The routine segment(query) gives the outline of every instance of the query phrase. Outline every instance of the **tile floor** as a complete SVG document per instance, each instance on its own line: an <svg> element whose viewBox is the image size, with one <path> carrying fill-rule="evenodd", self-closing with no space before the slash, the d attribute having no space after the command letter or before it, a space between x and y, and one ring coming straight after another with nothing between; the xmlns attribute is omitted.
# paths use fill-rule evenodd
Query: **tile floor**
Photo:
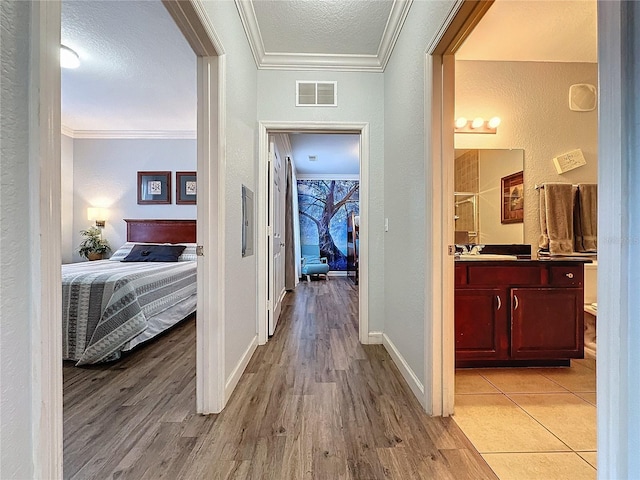
<svg viewBox="0 0 640 480"><path fill-rule="evenodd" d="M456 398L454 419L501 480L547 480L558 479L571 480L596 479L596 366L594 359L573 360L570 368L462 369L456 371Z"/></svg>

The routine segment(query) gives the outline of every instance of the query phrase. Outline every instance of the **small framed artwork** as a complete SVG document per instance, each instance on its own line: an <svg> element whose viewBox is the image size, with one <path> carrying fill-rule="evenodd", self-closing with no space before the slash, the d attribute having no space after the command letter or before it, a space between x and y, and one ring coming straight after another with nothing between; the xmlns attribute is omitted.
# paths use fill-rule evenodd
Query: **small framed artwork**
<svg viewBox="0 0 640 480"><path fill-rule="evenodd" d="M501 178L502 193L501 224L522 223L524 216L524 194L523 171L515 173Z"/></svg>
<svg viewBox="0 0 640 480"><path fill-rule="evenodd" d="M176 172L176 204L189 204L194 205L196 204L197 184L196 172Z"/></svg>
<svg viewBox="0 0 640 480"><path fill-rule="evenodd" d="M171 171L139 171L137 175L138 193L138 204L171 204Z"/></svg>

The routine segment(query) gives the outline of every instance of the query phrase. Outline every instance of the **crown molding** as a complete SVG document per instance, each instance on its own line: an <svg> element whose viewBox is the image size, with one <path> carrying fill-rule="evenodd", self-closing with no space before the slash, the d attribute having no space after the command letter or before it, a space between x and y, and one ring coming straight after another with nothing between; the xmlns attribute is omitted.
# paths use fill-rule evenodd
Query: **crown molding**
<svg viewBox="0 0 640 480"><path fill-rule="evenodd" d="M262 60L265 55L264 45L252 1L248 0L235 0L236 6L252 52L255 61L258 68L261 68L261 64Z"/></svg>
<svg viewBox="0 0 640 480"><path fill-rule="evenodd" d="M182 131L178 130L174 131L148 130L75 130L63 125L61 129L61 133L75 139L197 139L196 131L186 130Z"/></svg>
<svg viewBox="0 0 640 480"><path fill-rule="evenodd" d="M384 31L382 37L377 56L383 72L386 67L401 31L413 1L414 0L394 0L394 2Z"/></svg>
<svg viewBox="0 0 640 480"><path fill-rule="evenodd" d="M236 5L255 61L258 69L281 70L320 70L343 71L356 71L380 73L385 69L410 8L413 0L394 0L376 55L336 54L310 54L275 52L266 52L253 5L252 0L235 0Z"/></svg>
<svg viewBox="0 0 640 480"><path fill-rule="evenodd" d="M61 132L62 134L72 138L74 138L75 133L74 130L69 127L65 125L61 125Z"/></svg>

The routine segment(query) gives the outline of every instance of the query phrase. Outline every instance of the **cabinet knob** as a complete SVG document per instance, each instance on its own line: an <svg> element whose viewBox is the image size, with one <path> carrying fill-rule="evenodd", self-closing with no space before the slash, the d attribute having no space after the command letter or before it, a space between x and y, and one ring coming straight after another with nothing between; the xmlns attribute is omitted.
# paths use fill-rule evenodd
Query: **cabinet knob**
<svg viewBox="0 0 640 480"><path fill-rule="evenodd" d="M574 276L574 274L572 273L566 273L565 276L570 279L572 279Z"/></svg>

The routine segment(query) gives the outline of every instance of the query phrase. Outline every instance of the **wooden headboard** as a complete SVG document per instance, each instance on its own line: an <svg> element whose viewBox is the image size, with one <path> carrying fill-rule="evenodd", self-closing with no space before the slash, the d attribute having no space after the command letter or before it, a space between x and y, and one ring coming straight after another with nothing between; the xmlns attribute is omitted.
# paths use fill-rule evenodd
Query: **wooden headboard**
<svg viewBox="0 0 640 480"><path fill-rule="evenodd" d="M161 243L196 243L196 220L148 219L124 219L127 225L127 241L132 242Z"/></svg>

